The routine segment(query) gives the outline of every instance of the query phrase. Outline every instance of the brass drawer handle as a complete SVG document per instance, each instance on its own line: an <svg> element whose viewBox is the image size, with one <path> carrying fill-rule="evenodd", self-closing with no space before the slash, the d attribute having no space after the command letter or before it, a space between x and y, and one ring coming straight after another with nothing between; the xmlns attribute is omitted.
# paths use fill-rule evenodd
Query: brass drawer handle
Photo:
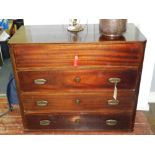
<svg viewBox="0 0 155 155"><path fill-rule="evenodd" d="M42 106L47 106L48 105L48 101L42 100L36 102L37 106L44 107Z"/></svg>
<svg viewBox="0 0 155 155"><path fill-rule="evenodd" d="M112 105L118 105L119 103L119 101L117 100L111 99L113 100L108 100L108 105L114 106Z"/></svg>
<svg viewBox="0 0 155 155"><path fill-rule="evenodd" d="M41 120L40 123L41 126L46 126L50 125L51 121L49 120Z"/></svg>
<svg viewBox="0 0 155 155"><path fill-rule="evenodd" d="M74 81L75 79L75 82L79 83L81 80L81 78L79 77L75 77Z"/></svg>
<svg viewBox="0 0 155 155"><path fill-rule="evenodd" d="M41 85L42 85L46 84L47 80L45 79L35 79L34 82L34 84Z"/></svg>
<svg viewBox="0 0 155 155"><path fill-rule="evenodd" d="M120 78L109 78L109 82L112 83L116 84L122 81L121 80Z"/></svg>
<svg viewBox="0 0 155 155"><path fill-rule="evenodd" d="M106 120L106 125L110 126L114 126L117 125L118 121L117 120L109 119L110 120Z"/></svg>
<svg viewBox="0 0 155 155"><path fill-rule="evenodd" d="M75 102L77 105L80 105L81 101L80 99L76 99Z"/></svg>
<svg viewBox="0 0 155 155"><path fill-rule="evenodd" d="M109 78L109 82L114 84L114 89L113 96L114 100L117 100L117 84L122 81L121 80L120 78Z"/></svg>

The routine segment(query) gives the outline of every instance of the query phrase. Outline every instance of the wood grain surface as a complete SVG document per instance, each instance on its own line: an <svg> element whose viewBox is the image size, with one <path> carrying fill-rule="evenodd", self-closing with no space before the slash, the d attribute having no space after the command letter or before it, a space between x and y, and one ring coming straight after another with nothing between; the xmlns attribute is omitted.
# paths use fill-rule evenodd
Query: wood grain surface
<svg viewBox="0 0 155 155"><path fill-rule="evenodd" d="M34 114L28 115L26 113L25 118L27 123L26 125L27 129L46 130L44 129L57 130L61 130L72 131L70 130L79 131L97 131L116 130L132 130L133 127L132 122L132 113L128 113L124 111L123 113L115 114L114 113L102 114L96 112L95 114L86 113L84 114L78 113L70 114L69 112L65 114L59 113L55 113L43 115L39 114L38 115ZM117 124L115 125L108 125L107 126L106 121L111 120L117 121ZM45 120L48 121L49 121L49 125L41 125L40 122Z"/></svg>
<svg viewBox="0 0 155 155"><path fill-rule="evenodd" d="M80 44L67 44L69 45L63 44L39 44L33 45L35 44L25 45L14 45L13 50L14 48L14 54L17 68L20 69L20 68L35 67L56 67L73 66L74 62L74 58L76 54L78 57L78 66L121 66L119 65L128 66L139 66L139 62L141 61L142 44L140 43L128 43L124 44L124 42L122 43L113 45L113 44L104 45L104 44Z"/></svg>
<svg viewBox="0 0 155 155"><path fill-rule="evenodd" d="M99 31L99 25L88 25L88 29L76 34L66 31L65 26L29 26L21 27L9 42L11 59L13 63L13 67L16 81L18 96L19 96L22 119L25 130L43 129L58 130L70 130L70 132L77 130L84 131L88 130L96 132L95 130L128 130L132 131L134 124L141 76L146 40L139 30L132 24L128 24L127 30L119 40L119 38L115 39L109 38L109 40L105 39ZM107 105L107 100L112 99L116 100L116 96L118 96L119 104L114 107ZM47 107L43 106L38 108L37 104L47 104ZM73 124L72 120L77 117L79 117ZM109 82L111 78L113 78L113 82ZM119 79L119 81L114 81L114 79ZM100 91L105 92L101 95Z"/></svg>
<svg viewBox="0 0 155 155"><path fill-rule="evenodd" d="M111 112L120 111L127 111L125 112L133 111L136 101L136 97L135 92L131 91L126 91L126 93L123 92L125 91L119 91L118 94L117 101L118 99L118 104L114 105L108 104L108 100L113 100L113 91L91 92L93 93L88 92L87 94L85 90L85 92L63 93L65 92L59 93L48 93L50 94L44 93L23 93L21 96L21 100L23 104L24 108L24 111L28 113L49 113L58 111L61 112L84 112L97 111L108 112L113 111ZM45 102L47 103L42 106L38 105L37 102L39 101L47 101Z"/></svg>
<svg viewBox="0 0 155 155"><path fill-rule="evenodd" d="M122 134L127 135L151 135L153 134L151 130L150 126L147 121L147 119L142 111L137 111L134 128L133 132L124 131L120 131L118 130L114 132L115 131L106 132L108 131L96 131L98 132L87 131L83 132L79 131L69 131L71 132L63 131L51 131L47 130L43 132L41 131L24 131L23 125L22 123L22 119L20 114L20 110L18 105L14 105L14 110L6 115L0 118L0 135L19 135L24 134L28 135L45 134L60 134L58 135L65 134L77 134L81 135L100 134L105 135L109 134L114 135L118 135ZM7 109L7 103L6 99L2 99L1 97L0 102L0 112L5 112Z"/></svg>
<svg viewBox="0 0 155 155"><path fill-rule="evenodd" d="M134 24L129 23L127 26L126 32L119 38L112 38L110 39L106 37L101 33L100 33L98 24L88 24L84 30L78 33L71 33L68 31L67 30L68 25L42 25L24 26L20 27L19 31L16 32L16 36L15 34L9 41L10 44L33 44L40 43L38 44L45 43L64 43L62 44L71 43L102 43L107 44L113 42L111 43L122 42L133 42L137 41L138 42L142 42L146 40L146 38L144 36Z"/></svg>
<svg viewBox="0 0 155 155"><path fill-rule="evenodd" d="M21 91L25 92L30 91L28 92L39 91L48 91L63 90L68 91L66 90L81 89L89 90L100 89L114 89L114 83L109 82L110 77L111 78L120 78L121 80L117 85L119 90L120 89L130 89L135 90L137 85L138 69L128 68L124 69L116 68L110 68L106 69L99 69L101 70L95 69L85 69L81 70L77 69L69 70L59 70L53 71L49 70L43 71L32 71L18 72L19 82L20 87ZM36 80L37 79L42 79L46 80L45 84L39 85L40 84L35 84L34 80Z"/></svg>

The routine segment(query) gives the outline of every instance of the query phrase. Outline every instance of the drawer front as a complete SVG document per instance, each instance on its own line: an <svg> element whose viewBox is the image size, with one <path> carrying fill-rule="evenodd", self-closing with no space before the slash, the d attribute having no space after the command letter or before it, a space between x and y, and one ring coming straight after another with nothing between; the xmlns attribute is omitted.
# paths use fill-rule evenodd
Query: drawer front
<svg viewBox="0 0 155 155"><path fill-rule="evenodd" d="M57 44L30 45L14 45L14 53L16 65L17 68L39 67L56 67L73 66L74 64L75 55L79 56L78 57L78 61L77 65L80 66L103 66L101 65L108 66L139 66L139 61L140 63L142 59L141 56L142 54L141 49L139 44L130 43L128 44L120 44L98 45L88 44L86 45L82 44L78 45L78 44L71 45L63 44L55 45Z"/></svg>
<svg viewBox="0 0 155 155"><path fill-rule="evenodd" d="M27 91L43 91L54 90L75 89L83 89L88 90L88 89L92 90L97 89L114 89L114 80L112 83L109 79L114 78L120 79L117 84L118 89L134 89L136 88L138 71L130 68L125 70L118 69L120 70L114 69L110 69L110 68L106 70L72 70L66 71L62 70L52 71L30 71L18 72L19 81L21 90L26 92Z"/></svg>
<svg viewBox="0 0 155 155"><path fill-rule="evenodd" d="M25 117L28 130L29 129L42 129L61 130L68 130L81 131L100 130L104 130L109 129L107 130L120 129L131 129L132 127L132 117L130 113L124 113L126 114L107 115L102 114L93 115L88 114L82 115L76 114L72 115L68 114L64 115L63 114L39 115L26 115Z"/></svg>
<svg viewBox="0 0 155 155"><path fill-rule="evenodd" d="M69 93L51 94L47 95L45 94L33 93L26 95L21 95L21 99L24 109L25 112L44 113L54 112L57 111L62 112L73 111L77 112L77 111L81 112L94 111L104 111L108 112L113 111L133 111L134 107L135 107L136 101L135 92L128 91L124 92L119 90L117 100L113 100L113 91L108 91L110 92L96 93L76 93L78 92L73 93Z"/></svg>

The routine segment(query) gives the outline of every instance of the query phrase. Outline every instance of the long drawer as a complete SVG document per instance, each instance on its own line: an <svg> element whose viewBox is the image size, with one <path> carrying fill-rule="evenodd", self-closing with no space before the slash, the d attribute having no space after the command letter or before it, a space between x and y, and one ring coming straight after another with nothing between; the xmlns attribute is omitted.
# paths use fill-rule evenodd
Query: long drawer
<svg viewBox="0 0 155 155"><path fill-rule="evenodd" d="M136 99L135 92L131 91L119 91L118 93L117 100L113 100L113 91L106 91L108 92L86 93L87 92L81 93L76 92L72 93L52 93L48 94L38 93L33 93L23 94L21 95L21 99L24 109L25 112L42 113L46 113L58 111L64 112L68 112L70 111L74 112L80 111L78 112L97 111L104 111L108 112L113 111L133 111L134 107L135 107Z"/></svg>
<svg viewBox="0 0 155 155"><path fill-rule="evenodd" d="M91 69L91 70L86 69L80 70L81 69L69 70L60 70L32 71L28 71L18 72L19 82L21 91L27 92L28 91L44 91L55 90L76 89L83 89L87 90L89 89L93 90L98 89L114 89L115 81L117 84L118 89L135 89L137 84L138 70L139 69L130 68L124 69L108 68L110 69L105 69L95 70Z"/></svg>
<svg viewBox="0 0 155 155"><path fill-rule="evenodd" d="M126 130L132 129L133 125L132 122L132 118L133 120L131 113L125 113L123 114L114 114L110 115L104 114L61 114L52 114L44 115L46 114L32 115L25 115L26 124L26 128L29 129L42 129L61 130L70 130L79 131L102 130L100 131L108 129L109 130L117 129Z"/></svg>
<svg viewBox="0 0 155 155"><path fill-rule="evenodd" d="M139 44L134 44L133 42L131 47L131 43L129 44L114 44L116 45L110 44L100 45L90 44L92 45L86 44L87 45L81 44L73 44L75 45L67 44L58 44L60 45L55 44L49 45L51 44L33 45L34 44L28 45L14 45L14 53L16 65L17 68L38 67L38 68L45 67L58 67L73 66L75 57L76 54L78 57L78 66L111 66L139 66L139 62L143 61L141 55L140 57L141 51L140 53L141 49Z"/></svg>

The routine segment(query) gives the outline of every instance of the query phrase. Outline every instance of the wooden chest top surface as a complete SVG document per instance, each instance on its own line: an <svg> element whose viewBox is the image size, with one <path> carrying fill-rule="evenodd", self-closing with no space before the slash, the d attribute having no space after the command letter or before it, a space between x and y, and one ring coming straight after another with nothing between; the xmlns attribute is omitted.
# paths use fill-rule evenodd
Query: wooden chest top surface
<svg viewBox="0 0 155 155"><path fill-rule="evenodd" d="M109 39L103 36L102 33L100 33L98 24L96 24L86 25L84 31L82 31L78 33L72 33L67 30L67 26L69 25L40 25L26 26L22 26L9 41L10 44L26 44L49 43L99 43L104 44L111 43L116 43L135 42L144 42L147 40L146 39L136 27L134 24L128 24L127 26L127 30L123 35L122 37L114 39Z"/></svg>

